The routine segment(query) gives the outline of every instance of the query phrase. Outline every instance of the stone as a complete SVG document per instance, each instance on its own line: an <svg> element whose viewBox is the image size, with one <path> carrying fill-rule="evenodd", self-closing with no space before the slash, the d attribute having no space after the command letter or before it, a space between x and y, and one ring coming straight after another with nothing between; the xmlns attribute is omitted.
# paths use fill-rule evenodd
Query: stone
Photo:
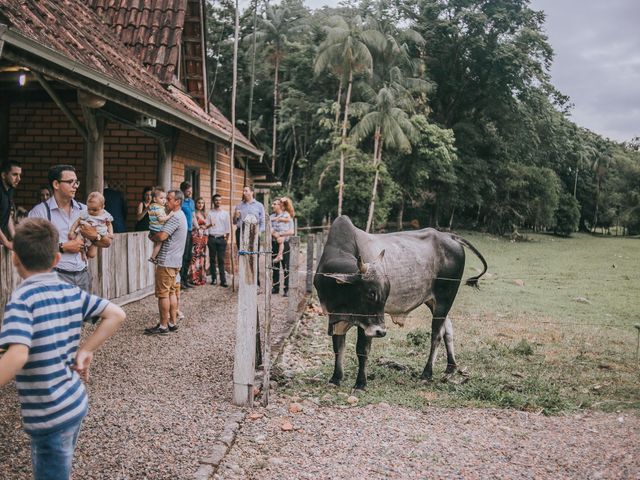
<svg viewBox="0 0 640 480"><path fill-rule="evenodd" d="M359 402L358 397L352 395L348 397L346 401L351 405L355 405Z"/></svg>
<svg viewBox="0 0 640 480"><path fill-rule="evenodd" d="M290 413L295 414L299 413L303 411L303 409L302 405L296 402L290 404L288 409Z"/></svg>

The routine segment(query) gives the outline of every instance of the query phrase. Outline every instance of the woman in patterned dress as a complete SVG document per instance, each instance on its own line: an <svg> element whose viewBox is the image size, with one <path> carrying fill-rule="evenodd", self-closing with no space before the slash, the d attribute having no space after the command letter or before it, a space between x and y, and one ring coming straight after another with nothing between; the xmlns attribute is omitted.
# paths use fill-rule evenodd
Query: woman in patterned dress
<svg viewBox="0 0 640 480"><path fill-rule="evenodd" d="M196 207L195 211L196 219L198 223L196 228L192 230L193 248L193 253L189 273L191 279L191 283L195 285L204 285L206 282L206 250L208 237L206 233L209 226L206 223L206 213L205 202L203 198L199 197L196 201Z"/></svg>

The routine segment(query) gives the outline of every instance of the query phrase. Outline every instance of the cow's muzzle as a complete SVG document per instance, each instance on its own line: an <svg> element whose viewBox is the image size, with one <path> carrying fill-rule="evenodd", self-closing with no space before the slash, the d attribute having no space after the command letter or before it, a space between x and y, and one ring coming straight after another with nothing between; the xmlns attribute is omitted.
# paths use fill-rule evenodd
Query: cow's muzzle
<svg viewBox="0 0 640 480"><path fill-rule="evenodd" d="M370 337L376 337L380 338L385 336L387 332L385 326L381 325L374 325L367 327L365 330L365 334Z"/></svg>

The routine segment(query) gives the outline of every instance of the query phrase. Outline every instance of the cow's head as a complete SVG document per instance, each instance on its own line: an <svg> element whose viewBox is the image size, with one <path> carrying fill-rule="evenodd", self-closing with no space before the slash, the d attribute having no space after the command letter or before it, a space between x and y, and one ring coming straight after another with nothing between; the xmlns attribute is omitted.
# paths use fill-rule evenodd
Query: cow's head
<svg viewBox="0 0 640 480"><path fill-rule="evenodd" d="M373 262L366 263L358 256L357 263L357 272L343 273L328 268L325 273L318 273L314 282L321 303L329 315L329 321L330 325L345 321L362 328L367 336L376 337L382 337L386 335L386 329L384 319L384 310L390 289L390 284L382 263L384 255L384 249Z"/></svg>

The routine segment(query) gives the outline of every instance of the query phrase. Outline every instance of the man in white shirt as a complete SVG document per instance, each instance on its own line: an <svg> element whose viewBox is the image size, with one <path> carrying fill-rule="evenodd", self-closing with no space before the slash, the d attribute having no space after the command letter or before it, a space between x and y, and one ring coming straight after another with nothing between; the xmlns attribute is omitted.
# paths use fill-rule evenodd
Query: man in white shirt
<svg viewBox="0 0 640 480"><path fill-rule="evenodd" d="M86 225L80 225L81 233L72 240L68 239L69 229L87 206L74 199L80 183L77 177L75 168L71 165L53 165L48 171L48 181L53 194L47 201L39 203L27 215L32 218L44 218L50 221L56 228L59 234L59 243L58 248L62 258L54 268L61 280L79 287L87 292L91 293L91 278L87 270L87 264L80 253L84 246L84 237L102 247L110 246L113 235L100 236L93 227Z"/></svg>
<svg viewBox="0 0 640 480"><path fill-rule="evenodd" d="M221 194L215 194L212 198L213 207L208 213L206 223L209 227L207 232L208 236L207 244L209 251L211 275L212 279L211 284L215 286L217 282L216 267L217 263L220 280L220 284L223 288L228 286L225 275L225 256L230 230L230 218L228 212L221 207L222 199Z"/></svg>

